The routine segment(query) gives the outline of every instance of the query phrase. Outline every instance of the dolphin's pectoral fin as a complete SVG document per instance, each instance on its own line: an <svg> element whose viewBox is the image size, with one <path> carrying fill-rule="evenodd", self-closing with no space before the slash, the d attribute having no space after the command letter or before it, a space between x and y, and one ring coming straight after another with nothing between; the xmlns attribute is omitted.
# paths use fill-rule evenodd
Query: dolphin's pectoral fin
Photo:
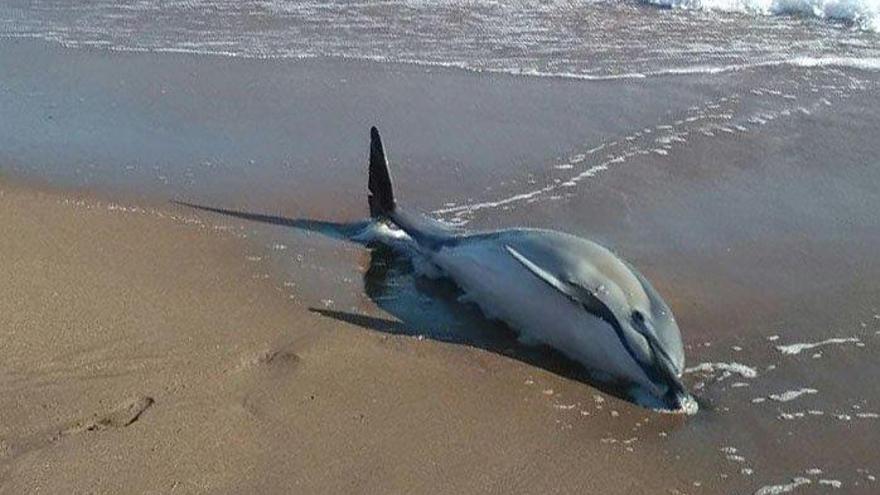
<svg viewBox="0 0 880 495"><path fill-rule="evenodd" d="M545 270L527 258L509 245L504 245L509 254L526 268L540 279L558 291L563 293L574 301L578 300L577 295L571 286L563 281L553 274Z"/></svg>
<svg viewBox="0 0 880 495"><path fill-rule="evenodd" d="M505 245L505 249L519 262L533 274L552 287L565 295L574 302L582 306L589 312L607 321L613 326L618 326L617 321L609 307L597 296L596 292L577 283L560 277L542 268L509 245Z"/></svg>
<svg viewBox="0 0 880 495"><path fill-rule="evenodd" d="M506 244L505 249L519 262L526 268L536 276L556 290L564 294L574 302L582 305L592 313L610 311L604 303L600 300L595 291L580 284L567 279L567 277L561 277L548 271L541 267L518 251Z"/></svg>

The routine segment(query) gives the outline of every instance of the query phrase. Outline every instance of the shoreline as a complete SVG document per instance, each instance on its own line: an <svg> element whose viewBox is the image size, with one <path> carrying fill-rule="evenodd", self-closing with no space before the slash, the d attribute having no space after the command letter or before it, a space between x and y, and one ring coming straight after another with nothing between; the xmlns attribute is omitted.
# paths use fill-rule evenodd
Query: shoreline
<svg viewBox="0 0 880 495"><path fill-rule="evenodd" d="M676 67L657 71L635 72L599 75L584 73L528 71L520 72L497 68L472 68L457 62L436 62L413 60L391 60L380 57L336 55L269 55L259 56L248 54L179 48L145 48L109 46L98 43L79 44L34 34L0 34L0 40L29 40L54 44L66 50L88 50L140 54L167 54L200 57L213 57L275 62L288 62L292 63L312 61L334 63L371 64L402 68L422 68L429 72L433 69L454 71L466 74L521 78L543 78L577 82L614 82L637 81L650 78L674 78L705 75L709 76L745 70L789 66L804 68L827 67L871 73L880 71L880 59L874 58L827 56L795 56L788 58L767 60L751 63L711 66L700 65Z"/></svg>

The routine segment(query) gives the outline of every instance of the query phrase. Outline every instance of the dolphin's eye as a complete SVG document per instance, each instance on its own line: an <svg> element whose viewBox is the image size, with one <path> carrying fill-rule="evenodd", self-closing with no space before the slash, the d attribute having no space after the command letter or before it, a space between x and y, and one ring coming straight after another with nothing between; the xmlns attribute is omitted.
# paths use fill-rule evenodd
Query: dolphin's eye
<svg viewBox="0 0 880 495"><path fill-rule="evenodd" d="M644 323L645 319L644 314L637 310L633 312L632 317L634 321L634 322L639 323L639 324Z"/></svg>

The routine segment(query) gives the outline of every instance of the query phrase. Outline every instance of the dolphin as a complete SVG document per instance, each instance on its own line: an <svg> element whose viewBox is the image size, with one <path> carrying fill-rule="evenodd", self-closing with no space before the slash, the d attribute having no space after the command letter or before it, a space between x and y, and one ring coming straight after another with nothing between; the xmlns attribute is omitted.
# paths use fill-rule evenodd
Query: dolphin
<svg viewBox="0 0 880 495"><path fill-rule="evenodd" d="M480 232L469 232L399 206L395 200L388 160L378 130L372 126L369 160L368 202L371 216L376 220L396 226L413 240L420 254L463 290L469 300L475 302L487 317L503 321L517 333L521 340L542 343L556 349L600 377L629 386L631 394L640 404L659 410L694 413L696 404L681 381L684 365L684 352L679 328L669 307L648 281L631 266L607 249L587 239L552 230L517 228Z"/></svg>

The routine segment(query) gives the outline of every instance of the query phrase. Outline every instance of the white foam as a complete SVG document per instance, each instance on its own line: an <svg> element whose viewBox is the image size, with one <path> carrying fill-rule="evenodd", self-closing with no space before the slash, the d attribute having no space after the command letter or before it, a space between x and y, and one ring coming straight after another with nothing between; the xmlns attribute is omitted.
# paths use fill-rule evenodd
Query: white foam
<svg viewBox="0 0 880 495"><path fill-rule="evenodd" d="M810 410L806 411L787 412L783 411L776 417L782 420L788 420L803 419L809 416L817 417L820 416L826 416L826 412L819 410ZM870 413L858 413L854 416L846 413L828 413L827 417L830 417L840 421L849 422L855 419L880 419L880 414L868 412ZM809 472L808 470L808 474L815 474Z"/></svg>
<svg viewBox="0 0 880 495"><path fill-rule="evenodd" d="M797 412L791 413L783 412L778 415L779 420L780 419L785 420L790 420L804 418L807 414L803 412Z"/></svg>
<svg viewBox="0 0 880 495"><path fill-rule="evenodd" d="M794 56L786 58L777 58L738 64L718 65L695 65L675 67L637 73L618 74L603 76L585 76L580 74L564 73L536 73L531 75L593 80L611 80L642 79L650 77L668 76L713 75L736 72L765 67L773 67L786 66L808 68L837 67L869 71L875 71L880 70L880 57L819 56Z"/></svg>
<svg viewBox="0 0 880 495"><path fill-rule="evenodd" d="M741 363L733 362L728 363L722 362L705 362L689 368L685 369L685 373L703 372L704 373L714 373L717 371L721 371L725 373L721 379L725 378L733 374L737 374L745 378L751 379L757 377L757 370Z"/></svg>
<svg viewBox="0 0 880 495"><path fill-rule="evenodd" d="M407 243L411 242L410 237L402 230L393 227L384 222L370 222L359 232L352 237L353 240L366 243L375 242L394 245L396 243Z"/></svg>
<svg viewBox="0 0 880 495"><path fill-rule="evenodd" d="M775 485L769 485L762 487L755 492L754 495L777 495L791 492L800 486L807 485L811 483L809 479L802 477L794 477L790 483Z"/></svg>
<svg viewBox="0 0 880 495"><path fill-rule="evenodd" d="M469 212L489 208L495 208L517 202L530 199L552 190L556 187L552 185L524 193L518 194L496 201L488 201L467 205L458 206L449 208L434 209L433 213L439 215L451 213Z"/></svg>
<svg viewBox="0 0 880 495"><path fill-rule="evenodd" d="M696 414L699 410L699 406L695 399L689 395L681 401L681 411L684 415L691 416Z"/></svg>
<svg viewBox="0 0 880 495"><path fill-rule="evenodd" d="M838 480L826 479L821 479L817 482L821 485L831 486L833 488L837 489L841 488L842 484L842 482Z"/></svg>
<svg viewBox="0 0 880 495"><path fill-rule="evenodd" d="M654 396L645 391L641 387L636 387L631 390L629 394L632 401L642 406L653 410L657 412L669 414L676 414L688 416L695 415L699 410L699 405L693 397L689 395L681 399L681 408L673 410L666 408L666 405L661 402Z"/></svg>
<svg viewBox="0 0 880 495"><path fill-rule="evenodd" d="M855 337L851 337L847 338L832 338L817 342L811 343L798 343L780 346L776 346L776 349L782 353L788 355L796 355L806 350L833 344L860 343L859 339Z"/></svg>
<svg viewBox="0 0 880 495"><path fill-rule="evenodd" d="M799 15L847 22L868 31L880 31L880 3L876 0L646 0L651 4L667 7L701 10L732 12L767 15Z"/></svg>
<svg viewBox="0 0 880 495"><path fill-rule="evenodd" d="M779 402L787 402L798 398L803 395L807 395L819 393L816 389L806 388L800 388L802 389L786 391L779 394L770 394L769 399Z"/></svg>
<svg viewBox="0 0 880 495"><path fill-rule="evenodd" d="M868 58L828 56L822 57L801 56L789 60L790 64L795 66L808 68L815 67L845 67L863 70L868 70L873 71L880 70L880 58L866 57Z"/></svg>

